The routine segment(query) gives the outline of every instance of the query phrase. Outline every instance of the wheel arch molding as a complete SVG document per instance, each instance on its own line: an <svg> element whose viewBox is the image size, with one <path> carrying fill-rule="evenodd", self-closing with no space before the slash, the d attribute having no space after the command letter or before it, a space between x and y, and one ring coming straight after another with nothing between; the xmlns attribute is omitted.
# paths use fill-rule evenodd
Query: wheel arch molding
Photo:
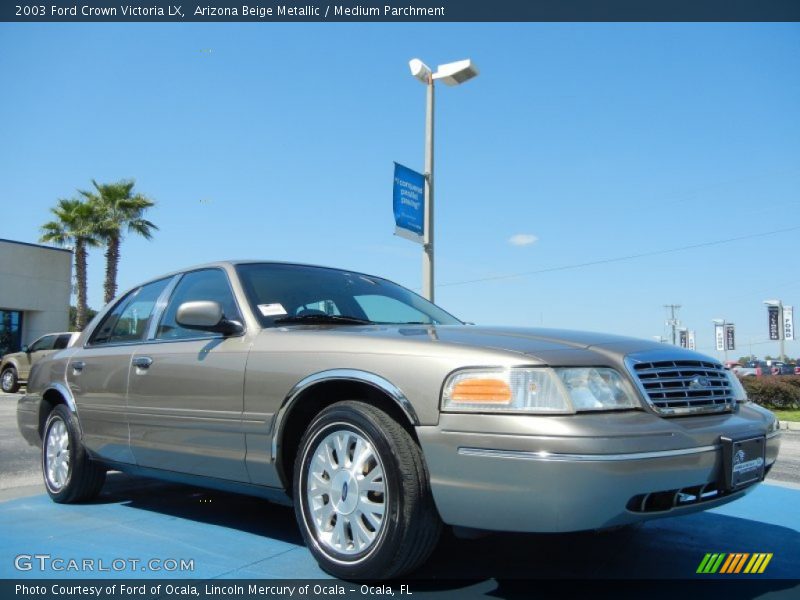
<svg viewBox="0 0 800 600"><path fill-rule="evenodd" d="M281 480L287 489L291 489L291 471L294 461L294 451L299 439L315 413L307 410L310 400L313 407L319 410L337 401L361 399L391 412L394 417L414 435L413 430L419 423L419 419L414 408L402 390L388 380L371 372L353 369L333 369L315 373L307 376L295 384L286 396L276 415L272 429L271 452L271 459L276 466Z"/></svg>
<svg viewBox="0 0 800 600"><path fill-rule="evenodd" d="M52 382L45 387L41 393L41 398L39 402L38 421L38 430L40 438L42 438L47 417L52 410L59 404L64 404L72 414L76 416L76 421L79 437L83 437L82 427L78 415L77 406L71 392L67 386L59 382Z"/></svg>

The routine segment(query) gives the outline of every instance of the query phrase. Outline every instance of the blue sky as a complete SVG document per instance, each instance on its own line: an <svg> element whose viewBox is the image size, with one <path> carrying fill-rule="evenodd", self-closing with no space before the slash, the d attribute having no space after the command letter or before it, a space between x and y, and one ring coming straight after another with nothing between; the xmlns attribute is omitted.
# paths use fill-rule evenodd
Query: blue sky
<svg viewBox="0 0 800 600"><path fill-rule="evenodd" d="M417 56L430 65L471 57L482 71L477 79L457 88L437 87L437 303L464 319L484 324L540 325L614 332L646 338L666 334L664 304L681 303L680 320L698 332L698 348L713 354L713 317L736 322L740 353L777 354L777 342L768 342L765 298L800 306L800 27L796 24L47 24L0 24L0 207L0 237L35 243L55 201L97 181L135 178L138 190L158 201L150 216L161 228L153 241L125 240L119 280L121 289L166 271L223 258L263 258L316 263L380 274L416 290L420 289L420 247L393 235L391 187L393 160L423 170L424 87L410 76L406 61ZM795 227L790 231L646 257L474 283L458 283L666 250ZM98 250L90 255L90 305L101 305L103 256ZM534 244L511 244L512 236L534 236ZM800 342L787 343L789 355L800 356Z"/></svg>

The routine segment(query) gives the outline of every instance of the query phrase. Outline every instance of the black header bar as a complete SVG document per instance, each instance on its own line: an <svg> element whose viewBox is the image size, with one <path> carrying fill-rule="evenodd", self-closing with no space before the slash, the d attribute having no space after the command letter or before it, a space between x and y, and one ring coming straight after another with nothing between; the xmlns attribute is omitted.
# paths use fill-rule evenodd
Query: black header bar
<svg viewBox="0 0 800 600"><path fill-rule="evenodd" d="M39 2L17 0L0 3L0 21L11 22L338 22L771 22L800 22L800 1L796 0L379 0L299 0L293 3L280 0L209 0L204 3L187 3L180 0L43 0Z"/></svg>

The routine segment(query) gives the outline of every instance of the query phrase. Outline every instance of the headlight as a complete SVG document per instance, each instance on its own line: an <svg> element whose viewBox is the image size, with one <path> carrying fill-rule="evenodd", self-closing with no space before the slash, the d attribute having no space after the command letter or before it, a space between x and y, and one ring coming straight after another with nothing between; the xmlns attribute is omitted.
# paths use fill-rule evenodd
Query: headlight
<svg viewBox="0 0 800 600"><path fill-rule="evenodd" d="M734 372L729 370L727 374L731 386L733 397L735 402L740 403L749 402L746 391L738 377Z"/></svg>
<svg viewBox="0 0 800 600"><path fill-rule="evenodd" d="M556 370L568 391L575 410L607 410L636 408L640 406L628 386L615 370L608 368L564 368Z"/></svg>
<svg viewBox="0 0 800 600"><path fill-rule="evenodd" d="M542 414L572 414L578 411L627 409L636 408L640 405L630 387L615 370L608 368L515 368L511 369L472 369L456 372L449 377L444 386L442 408L447 411L502 412L524 412Z"/></svg>

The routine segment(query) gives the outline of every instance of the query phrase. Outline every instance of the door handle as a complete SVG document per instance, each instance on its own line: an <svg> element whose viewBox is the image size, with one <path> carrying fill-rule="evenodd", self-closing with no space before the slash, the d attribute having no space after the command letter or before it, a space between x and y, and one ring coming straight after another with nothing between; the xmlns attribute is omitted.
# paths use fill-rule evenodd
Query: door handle
<svg viewBox="0 0 800 600"><path fill-rule="evenodd" d="M135 367L142 369L146 369L150 367L153 362L152 358L145 356L139 356L133 358L132 363Z"/></svg>
<svg viewBox="0 0 800 600"><path fill-rule="evenodd" d="M82 361L73 361L70 365L73 370L77 372L82 372L86 364Z"/></svg>

